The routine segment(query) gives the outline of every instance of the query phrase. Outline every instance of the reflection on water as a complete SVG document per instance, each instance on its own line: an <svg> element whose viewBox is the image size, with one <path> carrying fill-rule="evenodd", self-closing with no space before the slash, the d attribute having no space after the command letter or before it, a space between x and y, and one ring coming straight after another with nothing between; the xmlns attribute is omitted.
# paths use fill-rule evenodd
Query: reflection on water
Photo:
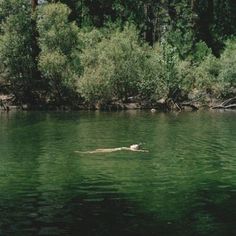
<svg viewBox="0 0 236 236"><path fill-rule="evenodd" d="M151 114L147 112L130 112L105 113L93 112L67 113L0 113L0 235L81 235L114 236L179 235L183 236L196 235L236 235L235 223L236 219L236 148L235 137L236 125L235 121L236 113L230 112L223 113L215 112L208 112L172 114ZM128 152L121 152L97 154L75 154L75 150L87 151L99 148L105 148L125 146L140 142L145 143L144 147L149 149L150 153Z"/></svg>

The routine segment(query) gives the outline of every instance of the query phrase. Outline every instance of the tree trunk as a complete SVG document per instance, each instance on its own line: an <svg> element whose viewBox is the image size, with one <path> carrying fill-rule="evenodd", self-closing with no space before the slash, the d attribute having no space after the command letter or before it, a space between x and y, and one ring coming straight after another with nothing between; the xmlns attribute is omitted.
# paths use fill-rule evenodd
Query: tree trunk
<svg viewBox="0 0 236 236"><path fill-rule="evenodd" d="M31 0L32 6L32 11L34 12L38 4L38 0Z"/></svg>
<svg viewBox="0 0 236 236"><path fill-rule="evenodd" d="M155 4L153 4L150 2L144 4L144 10L145 22L144 37L147 42L151 45L153 45L153 44L154 35L153 37L154 32L154 24L156 23L155 20Z"/></svg>
<svg viewBox="0 0 236 236"><path fill-rule="evenodd" d="M144 3L144 19L145 17L144 22L145 20L144 29L144 35L143 33L144 40L148 41L147 40L147 23L148 19L147 21L148 17L148 8L147 3Z"/></svg>

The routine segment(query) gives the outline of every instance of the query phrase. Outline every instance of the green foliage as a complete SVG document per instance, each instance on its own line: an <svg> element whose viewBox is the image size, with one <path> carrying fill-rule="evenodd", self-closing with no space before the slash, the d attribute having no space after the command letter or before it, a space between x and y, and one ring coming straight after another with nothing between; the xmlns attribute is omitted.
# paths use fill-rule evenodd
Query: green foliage
<svg viewBox="0 0 236 236"><path fill-rule="evenodd" d="M116 100L127 101L131 97L135 97L137 101L142 99L155 101L161 98L177 101L185 99L192 90L202 93L207 93L214 97L226 97L235 95L235 86L236 57L235 40L232 36L236 33L235 21L236 13L236 6L233 0L191 1L182 0L166 1L162 0L158 1L150 0L146 1L122 0L105 1L101 0L78 0L44 1L40 1L35 14L32 15L31 2L24 0L0 0L0 59L2 63L0 70L1 84L4 79L11 84L14 93L19 101L27 101L45 98L58 103L69 101L70 94L77 91L88 101L92 103L99 102L105 103ZM140 38L154 47L152 48L143 42ZM230 41L224 40L231 37Z"/></svg>
<svg viewBox="0 0 236 236"><path fill-rule="evenodd" d="M226 47L220 58L217 58L210 54L196 69L195 78L196 76L196 87L201 90L209 93L216 97L227 97L235 95L236 83L236 43L235 39L231 39L226 42Z"/></svg>
<svg viewBox="0 0 236 236"><path fill-rule="evenodd" d="M8 17L11 15L19 14L20 12L21 11L29 13L30 7L29 3L28 1L20 0L0 0L0 22L2 23Z"/></svg>
<svg viewBox="0 0 236 236"><path fill-rule="evenodd" d="M70 23L68 19L70 13L70 9L66 5L59 3L55 4L48 4L39 8L37 18L37 27L39 34L39 45L41 49L38 65L41 72L44 77L49 80L49 84L51 85L52 91L55 90L56 94L61 101L62 99L64 90L74 87L74 81L80 72L79 47L80 43L78 35L78 28L74 23Z"/></svg>
<svg viewBox="0 0 236 236"><path fill-rule="evenodd" d="M147 55L145 59L144 61L143 59L143 67L141 72L142 74L142 78L143 79L138 82L138 88L140 95L142 99L147 100L155 101L164 96L166 92L166 88L165 84L162 79L163 78L162 73L163 69L161 65L161 60L159 52L156 50L148 49L150 50L146 51Z"/></svg>
<svg viewBox="0 0 236 236"><path fill-rule="evenodd" d="M155 83L156 87L155 94L156 99L161 98L167 99L171 99L175 101L179 99L182 95L182 91L184 91L186 86L187 86L185 81L186 77L181 70L185 66L180 59L178 55L177 49L166 42L157 45L152 52L155 58L155 64L152 69L155 71L155 76L156 78Z"/></svg>
<svg viewBox="0 0 236 236"><path fill-rule="evenodd" d="M92 102L107 102L114 99L125 100L131 96L138 97L142 99L150 99L155 101L161 98L177 101L187 98L188 94L195 89L202 93L208 93L213 96L218 97L229 95L234 91L235 84L234 51L234 41L227 42L227 47L219 60L212 55L210 50L204 42L200 42L195 45L195 52L192 57L181 60L177 49L166 42L157 45L152 49L139 43L137 32L131 27L127 27L122 31L115 31L110 34L103 35L100 31L95 30L88 33L91 37L88 37L84 34L85 41L85 48L81 58L84 69L84 73L79 82L79 90L86 100Z"/></svg>
<svg viewBox="0 0 236 236"><path fill-rule="evenodd" d="M64 5L59 3L57 4L49 4L39 8L38 13L38 17L37 24L40 37L39 38L39 42L42 50L58 50L62 51L62 53L66 54L70 54L75 47L77 46L78 42L78 29L75 24L68 21L68 17L70 13L70 9Z"/></svg>
<svg viewBox="0 0 236 236"><path fill-rule="evenodd" d="M198 89L213 95L219 96L220 90L219 85L217 80L220 70L220 65L219 61L215 56L211 55L209 55L196 69L195 75L196 81L196 86Z"/></svg>
<svg viewBox="0 0 236 236"><path fill-rule="evenodd" d="M195 47L193 53L191 56L193 61L195 62L193 63L198 63L202 62L203 59L204 61L204 58L211 54L212 54L212 50L207 46L205 42L201 41L197 43L196 42Z"/></svg>
<svg viewBox="0 0 236 236"><path fill-rule="evenodd" d="M236 92L236 38L229 40L226 43L226 47L220 58L220 63L221 69L219 75L219 83L221 88L221 92L222 96L235 96Z"/></svg>
<svg viewBox="0 0 236 236"><path fill-rule="evenodd" d="M165 37L167 39L168 43L175 47L178 52L179 56L183 59L187 57L189 55L193 48L194 44L196 40L194 29L193 15L194 13L191 8L188 2L189 1L179 1L175 3L174 2L173 6L175 14L170 23L169 30L167 30Z"/></svg>
<svg viewBox="0 0 236 236"><path fill-rule="evenodd" d="M79 92L89 101L98 101L103 100L108 101L113 99L126 100L131 96L138 96L138 84L144 79L144 67L147 56L146 47L142 47L138 39L138 34L134 26L127 25L123 31L116 30L109 35L104 37L103 39L92 47L88 47L84 49L83 54L81 58L84 69L84 73L79 82Z"/></svg>
<svg viewBox="0 0 236 236"><path fill-rule="evenodd" d="M88 48L92 47L100 42L105 36L103 32L102 31L95 28L89 28L85 27L80 30L79 33L79 37L81 41L83 49L84 48Z"/></svg>
<svg viewBox="0 0 236 236"><path fill-rule="evenodd" d="M0 44L0 58L5 68L7 74L6 79L9 80L14 89L13 91L19 100L28 100L31 94L32 90L34 75L36 70L36 64L34 60L32 41L32 35L33 31L31 17L31 10L30 6L26 0L9 0L5 2L2 0L0 9L2 9L1 14L3 21L1 25Z"/></svg>
<svg viewBox="0 0 236 236"><path fill-rule="evenodd" d="M191 71L190 63L181 63L176 49L167 43L163 43L158 45L153 49L144 44L141 44L138 39L138 34L136 30L133 26L126 26L123 31L116 30L109 34L104 35L95 30L88 33L89 37L84 34L82 38L89 39L84 41L85 47L81 59L84 70L83 76L79 79L78 86L78 90L87 101L92 102L108 102L114 100L120 100L124 101L131 97L156 101L161 98L177 100L186 93L186 90L192 86L193 80L188 78L187 72Z"/></svg>
<svg viewBox="0 0 236 236"><path fill-rule="evenodd" d="M39 68L42 68L43 73L44 71L44 76L47 78L55 79L56 78L60 78L64 73L65 72L66 74L65 68L67 65L67 60L66 56L58 51L54 51L50 52L41 53L39 63Z"/></svg>
<svg viewBox="0 0 236 236"><path fill-rule="evenodd" d="M185 99L189 96L188 95L194 88L195 83L194 66L190 60L187 59L183 61L179 61L179 62L177 65L177 75L179 83L178 82L179 93L177 99L182 100L180 99Z"/></svg>
<svg viewBox="0 0 236 236"><path fill-rule="evenodd" d="M172 97L176 95L175 94L180 88L180 83L179 79L177 75L177 69L176 67L178 63L179 58L176 52L176 48L174 48L168 44L164 43L162 45L162 53L161 51L162 58L161 63L162 61L163 75L163 81L165 81L166 86L168 90L168 92L167 96L171 98L174 98Z"/></svg>

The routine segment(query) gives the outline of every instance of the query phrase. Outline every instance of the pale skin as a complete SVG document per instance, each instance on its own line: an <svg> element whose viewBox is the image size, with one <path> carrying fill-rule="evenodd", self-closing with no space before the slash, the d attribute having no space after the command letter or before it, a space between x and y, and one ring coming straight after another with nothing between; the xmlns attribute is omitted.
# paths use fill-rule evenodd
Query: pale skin
<svg viewBox="0 0 236 236"><path fill-rule="evenodd" d="M147 150L140 150L138 145L131 145L130 147L126 147L110 148L98 149L91 151L84 151L86 152L78 151L74 151L77 153L85 153L89 154L100 153L109 153L119 151L127 151L142 152L150 152Z"/></svg>

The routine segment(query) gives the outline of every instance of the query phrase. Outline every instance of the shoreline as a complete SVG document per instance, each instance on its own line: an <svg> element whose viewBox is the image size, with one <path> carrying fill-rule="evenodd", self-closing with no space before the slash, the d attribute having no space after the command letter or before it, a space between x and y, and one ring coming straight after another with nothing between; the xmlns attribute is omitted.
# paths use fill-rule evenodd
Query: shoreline
<svg viewBox="0 0 236 236"><path fill-rule="evenodd" d="M35 106L21 105L5 105L4 107L0 105L0 112L23 111L66 111L64 112L71 111L106 111L110 112L121 111L138 110L142 111L150 111L154 113L157 112L183 112L185 111L192 112L200 110L236 110L236 108L234 105L231 107L223 107L220 102L213 105L211 104L201 104L197 106L196 105L188 104L184 104L178 105L177 103L176 107L166 107L168 106L162 104L159 106L140 106L139 104L133 103L125 103L119 106L115 104L111 104L102 106L103 107L89 106L80 106L74 107L66 105L56 106L49 105L45 106L39 106L33 105Z"/></svg>
<svg viewBox="0 0 236 236"><path fill-rule="evenodd" d="M13 96L9 95L0 95L0 111L5 111L5 112L22 110L20 111L98 111L113 111L136 110L149 110L152 112L190 111L217 109L222 110L236 110L236 97L230 98L226 100L221 99L209 98L204 100L186 101L175 102L170 99L163 99L154 102L145 100L125 102L117 101L112 102L108 103L103 103L89 104L84 102L82 103L67 104L57 105L52 103L32 104L18 104L14 101Z"/></svg>

